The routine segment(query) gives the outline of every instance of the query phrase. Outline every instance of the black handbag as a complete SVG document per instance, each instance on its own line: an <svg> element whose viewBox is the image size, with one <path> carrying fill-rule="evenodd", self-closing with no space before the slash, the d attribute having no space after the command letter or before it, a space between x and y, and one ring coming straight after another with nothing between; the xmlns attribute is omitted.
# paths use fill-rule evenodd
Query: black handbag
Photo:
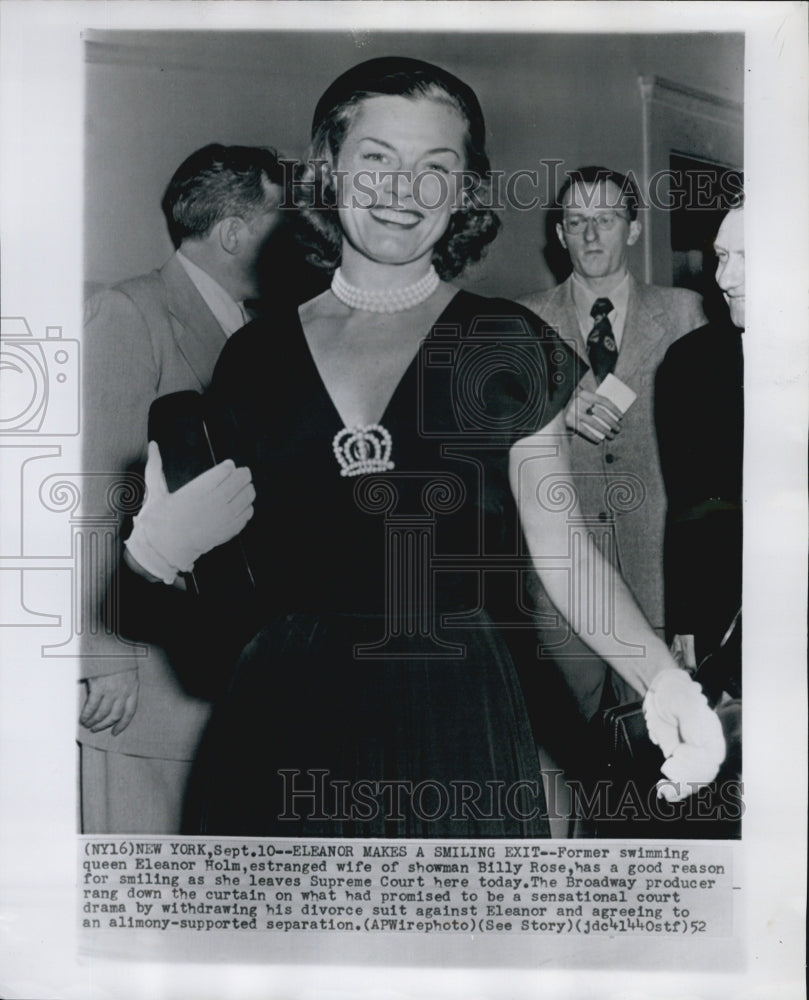
<svg viewBox="0 0 809 1000"><path fill-rule="evenodd" d="M656 784L663 776L659 770L665 759L659 747L649 738L641 700L629 704L610 707L597 712L590 723L590 774L580 790L580 805L584 801L590 814L585 817L584 829L592 836L738 836L740 815L731 821L722 810L712 830L706 822L696 829L687 817L694 812L694 803L687 801L665 807L656 802ZM693 676L701 685L710 706L715 708L725 690L738 700L740 694L741 608L725 634L718 648L702 660ZM718 711L726 738L727 755L715 782L699 793L702 797L702 819L709 819L712 807L709 799L716 796L716 786L726 780L741 782L740 701L736 700L732 711Z"/></svg>
<svg viewBox="0 0 809 1000"><path fill-rule="evenodd" d="M243 465L237 422L231 411L216 404L210 396L189 389L158 398L150 408L148 423L148 439L156 441L160 450L166 483L170 492L174 492L189 481L228 457ZM239 536L196 559L193 571L185 576L190 591L196 595L225 600L228 604L250 595L255 587L254 572L247 555L243 537Z"/></svg>
<svg viewBox="0 0 809 1000"><path fill-rule="evenodd" d="M637 701L626 705L614 706L597 713L593 726L598 732L595 740L602 745L604 751L602 759L608 776L625 776L632 774L636 779L645 776L656 781L660 774L660 768L664 761L662 750L649 739L641 701Z"/></svg>
<svg viewBox="0 0 809 1000"><path fill-rule="evenodd" d="M593 724L603 734L600 741L604 749L606 768L639 772L654 765L653 772L657 772L664 759L661 751L649 738L643 713L642 702L638 701L626 705L610 707L596 714ZM737 698L741 693L734 678L739 674L741 647L741 608L735 616L717 649L706 656L699 664L692 677L701 685L710 706L715 707L725 690Z"/></svg>

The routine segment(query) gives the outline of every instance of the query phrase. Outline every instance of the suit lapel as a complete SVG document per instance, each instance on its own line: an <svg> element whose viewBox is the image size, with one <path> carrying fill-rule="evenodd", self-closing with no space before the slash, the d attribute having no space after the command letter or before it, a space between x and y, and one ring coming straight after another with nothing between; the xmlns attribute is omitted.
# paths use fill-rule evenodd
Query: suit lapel
<svg viewBox="0 0 809 1000"><path fill-rule="evenodd" d="M630 289L626 316L621 345L615 371L616 377L630 376L644 367L645 360L658 343L666 331L662 321L662 313L634 278L630 275Z"/></svg>
<svg viewBox="0 0 809 1000"><path fill-rule="evenodd" d="M219 323L207 306L175 255L160 269L167 291L167 302L169 311L175 320L174 329L178 348L200 381L203 388L209 384L213 370L227 339Z"/></svg>
<svg viewBox="0 0 809 1000"><path fill-rule="evenodd" d="M619 378L628 377L645 368L647 356L655 349L666 332L665 315L658 303L653 289L640 284L630 275L630 287L627 305L627 314L615 374ZM541 308L540 317L557 330L560 336L568 342L589 366L589 361L580 330L571 288L572 278L569 278L555 288Z"/></svg>
<svg viewBox="0 0 809 1000"><path fill-rule="evenodd" d="M589 366L589 362L579 328L579 323L573 299L571 285L572 278L568 278L554 289L546 304L542 308L541 318L557 330L561 338L569 344Z"/></svg>

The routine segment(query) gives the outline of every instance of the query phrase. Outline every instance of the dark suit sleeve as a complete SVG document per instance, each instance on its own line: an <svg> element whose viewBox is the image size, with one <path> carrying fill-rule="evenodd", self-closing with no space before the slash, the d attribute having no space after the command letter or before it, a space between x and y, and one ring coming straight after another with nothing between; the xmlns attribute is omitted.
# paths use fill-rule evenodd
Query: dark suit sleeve
<svg viewBox="0 0 809 1000"><path fill-rule="evenodd" d="M710 541L710 525L705 516L703 492L699 474L700 462L698 448L703 430L699 416L701 403L689 377L687 358L681 342L670 350L657 372L655 387L655 417L661 465L667 496L667 508L664 551L666 612L666 625L670 634L696 635L701 629L706 596L700 583L705 577L706 543Z"/></svg>
<svg viewBox="0 0 809 1000"><path fill-rule="evenodd" d="M737 357L738 339L723 338L709 327L702 327L671 347L656 376L655 415L662 469L668 498L665 547L666 625L671 634L694 634L709 649L719 642L740 604L742 527L741 492L742 427L740 350Z"/></svg>
<svg viewBox="0 0 809 1000"><path fill-rule="evenodd" d="M693 534L689 529L687 518L690 466L689 448L696 430L691 426L690 414L694 411L685 404L688 389L675 353L670 350L656 374L654 403L656 426L661 466L667 497L667 511L664 555L665 575L666 625L670 634L695 634L696 625L692 600L695 594L692 575L694 570Z"/></svg>
<svg viewBox="0 0 809 1000"><path fill-rule="evenodd" d="M655 421L663 475L670 509L678 504L676 498L678 482L682 480L682 470L686 463L685 452L685 437L678 428L677 364L670 351L656 373L654 403ZM684 392L681 388L681 399Z"/></svg>

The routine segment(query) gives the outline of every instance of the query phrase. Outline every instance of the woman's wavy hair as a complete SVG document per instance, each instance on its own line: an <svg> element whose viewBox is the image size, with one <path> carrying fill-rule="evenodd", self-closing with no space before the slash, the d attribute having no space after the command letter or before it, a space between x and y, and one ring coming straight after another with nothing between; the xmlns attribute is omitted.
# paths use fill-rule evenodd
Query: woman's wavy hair
<svg viewBox="0 0 809 1000"><path fill-rule="evenodd" d="M343 232L339 222L332 171L345 138L364 100L377 96L424 97L448 103L457 110L466 123L464 193L461 206L452 214L446 231L433 249L433 264L442 280L456 276L470 263L480 260L499 228L500 220L487 205L491 203L491 168L485 148L485 125L481 108L474 91L454 75L432 64L405 57L381 57L359 64L340 76L323 94L313 116L311 144L307 161L300 165L294 186L296 204L300 213L299 238L306 248L306 259L315 266L330 272L340 264Z"/></svg>

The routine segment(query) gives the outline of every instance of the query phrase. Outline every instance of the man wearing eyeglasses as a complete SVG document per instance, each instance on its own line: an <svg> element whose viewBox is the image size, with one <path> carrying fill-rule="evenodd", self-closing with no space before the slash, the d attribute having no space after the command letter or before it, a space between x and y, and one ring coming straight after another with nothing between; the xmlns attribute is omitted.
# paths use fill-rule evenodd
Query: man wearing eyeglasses
<svg viewBox="0 0 809 1000"><path fill-rule="evenodd" d="M624 175L602 167L587 167L569 172L556 200L562 217L555 230L572 263L572 275L555 289L530 295L521 300L572 345L590 366L566 410L571 464L582 510L602 550L618 567L652 626L664 634L663 552L666 501L654 426L653 395L655 372L669 346L681 336L706 322L699 297L691 291L644 284L633 277L627 267L629 248L638 241L642 227L637 215L641 200L635 183ZM640 697L563 626L539 626L542 653L554 660L573 693L580 712L588 720L601 707L629 702ZM638 397L630 404L622 399L624 412L605 395L616 378ZM545 592L535 595L541 621L559 619ZM626 648L627 655L642 655L642 651Z"/></svg>

